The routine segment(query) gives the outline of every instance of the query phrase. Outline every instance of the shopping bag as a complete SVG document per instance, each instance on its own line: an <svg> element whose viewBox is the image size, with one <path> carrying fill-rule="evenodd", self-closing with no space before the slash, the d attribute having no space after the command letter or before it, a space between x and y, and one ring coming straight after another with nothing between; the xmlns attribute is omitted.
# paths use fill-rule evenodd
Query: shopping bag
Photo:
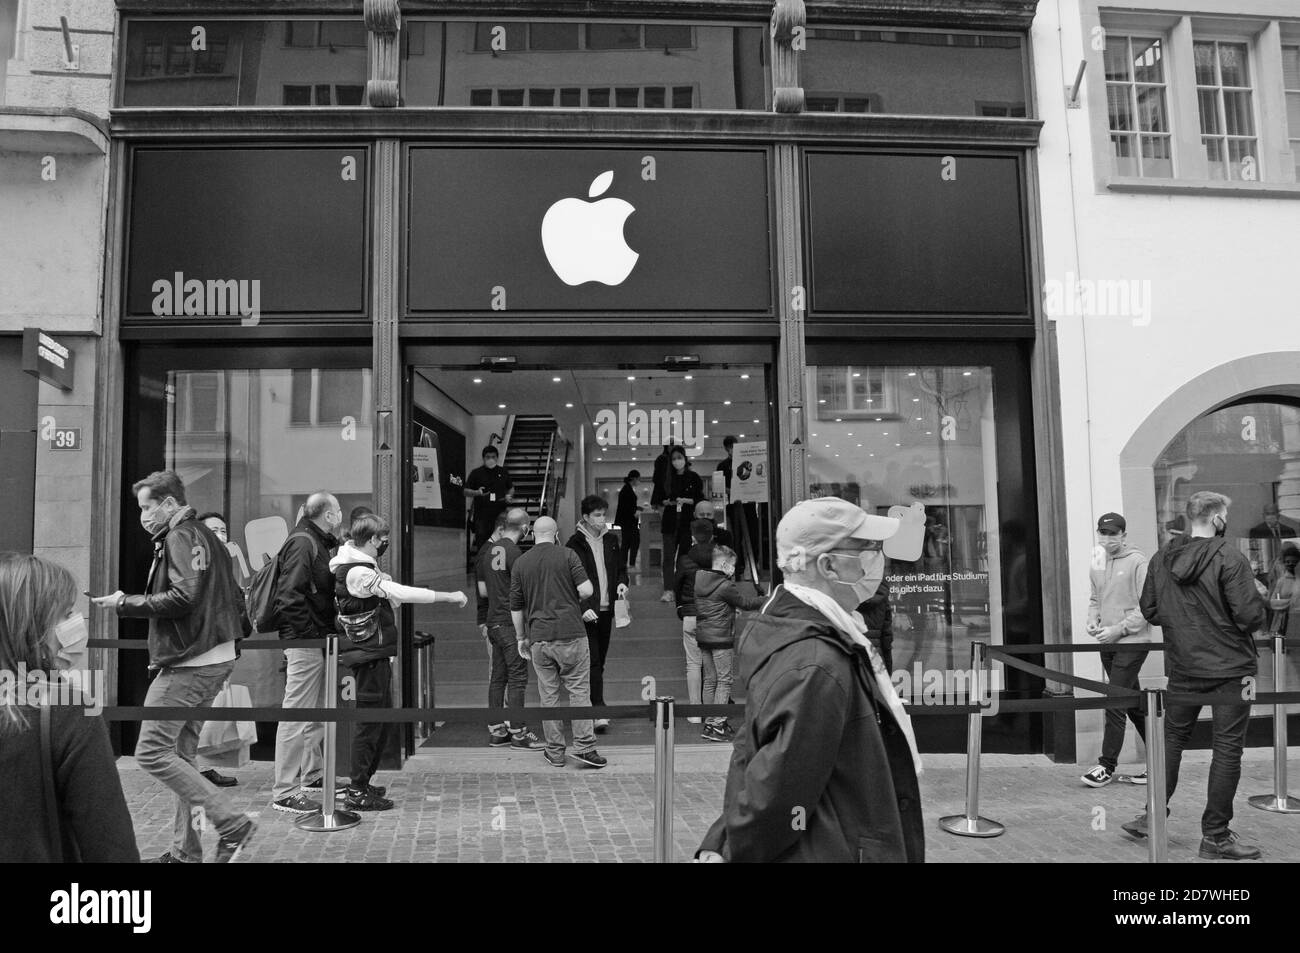
<svg viewBox="0 0 1300 953"><path fill-rule="evenodd" d="M623 628L629 626L632 620L630 614L629 605L627 599L617 599L614 604L614 615L616 628Z"/></svg>
<svg viewBox="0 0 1300 953"><path fill-rule="evenodd" d="M197 754L202 757L224 754L252 744L256 741L256 725L252 722L237 722L205 721L200 732ZM240 685L232 686L228 681L213 699L212 708L252 708L251 700L247 687Z"/></svg>

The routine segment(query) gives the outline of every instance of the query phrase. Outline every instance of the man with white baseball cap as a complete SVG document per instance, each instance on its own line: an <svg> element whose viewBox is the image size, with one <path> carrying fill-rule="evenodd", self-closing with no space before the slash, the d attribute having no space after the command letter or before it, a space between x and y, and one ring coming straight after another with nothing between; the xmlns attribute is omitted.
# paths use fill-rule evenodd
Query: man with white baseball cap
<svg viewBox="0 0 1300 953"><path fill-rule="evenodd" d="M886 570L882 542L898 532L899 520L871 515L840 498L826 497L797 503L781 520L776 533L777 558L785 578L737 641L740 675L747 687L745 725L737 734L720 818L711 827L696 855L699 861L798 862L922 862L925 856L918 779L922 767L908 718L855 608L874 594Z"/></svg>

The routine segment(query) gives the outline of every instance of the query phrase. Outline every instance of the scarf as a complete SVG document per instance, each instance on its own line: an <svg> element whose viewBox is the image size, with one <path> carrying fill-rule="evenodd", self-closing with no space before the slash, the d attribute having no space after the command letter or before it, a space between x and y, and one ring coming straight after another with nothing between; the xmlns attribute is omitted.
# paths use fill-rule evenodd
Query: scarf
<svg viewBox="0 0 1300 953"><path fill-rule="evenodd" d="M859 612L850 613L844 609L828 595L812 588L787 582L782 584L786 591L819 612L834 626L866 651L880 696L887 704L891 714L906 738L912 757L915 770L919 778L923 772L923 766L916 743L910 719L877 651L865 634L866 626Z"/></svg>

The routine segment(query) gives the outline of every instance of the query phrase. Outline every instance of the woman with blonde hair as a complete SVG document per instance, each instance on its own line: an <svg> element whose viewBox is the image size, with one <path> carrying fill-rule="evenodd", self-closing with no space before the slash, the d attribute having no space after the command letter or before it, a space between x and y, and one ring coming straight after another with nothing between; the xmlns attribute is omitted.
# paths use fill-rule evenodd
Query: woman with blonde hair
<svg viewBox="0 0 1300 953"><path fill-rule="evenodd" d="M85 620L74 609L77 584L65 568L33 555L0 553L0 819L0 858L8 862L139 862L139 853L104 721L86 712L92 702L60 680L60 646L84 643Z"/></svg>

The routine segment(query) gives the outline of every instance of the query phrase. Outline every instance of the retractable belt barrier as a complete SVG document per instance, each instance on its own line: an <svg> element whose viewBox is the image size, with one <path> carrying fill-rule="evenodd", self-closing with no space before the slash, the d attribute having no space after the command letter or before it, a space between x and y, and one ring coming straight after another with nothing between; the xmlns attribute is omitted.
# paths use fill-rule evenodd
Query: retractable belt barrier
<svg viewBox="0 0 1300 953"><path fill-rule="evenodd" d="M970 684L977 695L989 698L989 704L920 704L904 699L909 717L968 716L966 813L940 818L940 827L958 836L997 837L1006 827L978 814L979 778L983 717L990 714L1146 708L1149 729L1147 750L1150 862L1166 862L1164 717L1168 706L1273 704L1275 793L1249 798L1252 806L1278 813L1300 814L1300 799L1286 794L1287 731L1285 705L1300 704L1300 691L1285 691L1283 658L1288 648L1300 648L1300 639L1255 640L1257 647L1271 648L1275 655L1275 693L1198 694L1124 688L1044 668L1018 656L1089 652L1165 651L1167 643L1119 643L1112 645L1055 644L995 646L976 641L971 644ZM360 822L359 816L333 807L335 733L339 722L368 723L474 722L490 719L526 722L530 716L545 721L648 719L655 727L655 826L654 853L656 862L669 862L672 855L673 750L676 717L743 716L746 705L678 705L672 696L659 696L640 704L570 707L458 708L202 708L135 706L103 706L101 716L108 721L166 720L211 721L318 722L325 724L325 766L322 814L301 818L297 823L305 829L324 832L346 829ZM989 664L992 659L1029 674L1100 694L1097 698L1006 699L993 708ZM324 648L327 662L327 684L337 684L338 638L294 640L243 640L239 650ZM89 648L147 651L147 641L140 639L90 639Z"/></svg>

